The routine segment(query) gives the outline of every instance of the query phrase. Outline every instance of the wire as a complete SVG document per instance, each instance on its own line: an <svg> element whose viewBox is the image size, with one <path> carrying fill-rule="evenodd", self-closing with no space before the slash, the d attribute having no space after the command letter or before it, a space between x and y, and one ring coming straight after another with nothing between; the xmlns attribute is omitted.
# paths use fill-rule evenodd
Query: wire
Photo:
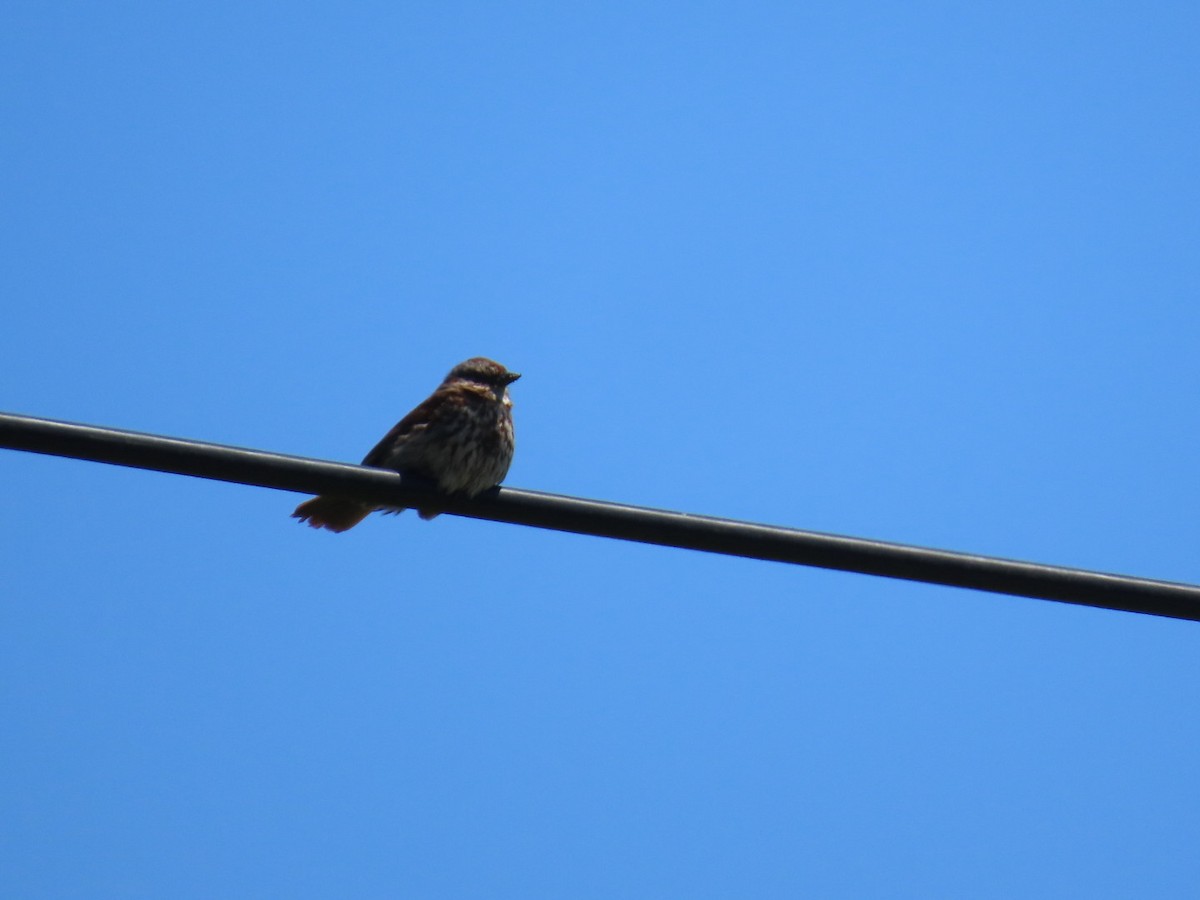
<svg viewBox="0 0 1200 900"><path fill-rule="evenodd" d="M169 437L0 413L0 447L304 493L337 493L387 506L423 506L463 516L584 534L945 585L1195 621L1200 621L1200 586L1087 571L640 507L511 488L496 488L473 499L436 494L427 484L391 471Z"/></svg>

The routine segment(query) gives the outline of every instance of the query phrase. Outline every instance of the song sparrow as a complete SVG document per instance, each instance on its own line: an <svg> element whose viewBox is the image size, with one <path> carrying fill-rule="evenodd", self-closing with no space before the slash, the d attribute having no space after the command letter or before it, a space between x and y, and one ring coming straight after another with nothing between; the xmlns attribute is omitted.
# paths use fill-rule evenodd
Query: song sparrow
<svg viewBox="0 0 1200 900"><path fill-rule="evenodd" d="M521 377L492 360L477 356L454 367L434 393L397 423L363 459L363 465L415 474L432 480L441 491L474 496L504 480L514 454L514 434L508 385ZM323 494L300 504L292 515L315 528L326 528L335 532L347 531L379 507L350 498ZM433 519L438 512L419 508L421 519Z"/></svg>

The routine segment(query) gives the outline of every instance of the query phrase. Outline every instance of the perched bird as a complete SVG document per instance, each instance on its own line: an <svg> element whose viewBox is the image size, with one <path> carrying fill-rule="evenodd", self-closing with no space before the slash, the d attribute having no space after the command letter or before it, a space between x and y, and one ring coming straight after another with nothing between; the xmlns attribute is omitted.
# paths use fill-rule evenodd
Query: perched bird
<svg viewBox="0 0 1200 900"><path fill-rule="evenodd" d="M419 475L432 480L441 491L474 496L504 480L514 455L514 431L508 386L521 376L488 358L476 357L454 366L439 387L424 401L398 422L364 458L363 465ZM325 528L335 532L347 531L379 507L343 496L321 495L300 504L292 515L314 528ZM420 508L421 519L433 519L438 512ZM388 507L386 511L402 511Z"/></svg>

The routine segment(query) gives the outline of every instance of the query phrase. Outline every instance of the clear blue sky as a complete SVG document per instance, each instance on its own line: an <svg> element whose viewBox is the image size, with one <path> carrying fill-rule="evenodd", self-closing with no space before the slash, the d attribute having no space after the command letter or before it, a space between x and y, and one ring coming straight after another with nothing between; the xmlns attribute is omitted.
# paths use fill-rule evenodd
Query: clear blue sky
<svg viewBox="0 0 1200 900"><path fill-rule="evenodd" d="M519 371L514 486L1173 580L1200 582L1200 365L1200 9L1193 3L48 3L8 0L0 22L0 409L354 462L458 360L483 353ZM1 451L0 896L25 898L396 897L599 898L1192 897L1200 880L1200 625L454 519L373 518L344 536L313 532L288 519L297 495Z"/></svg>

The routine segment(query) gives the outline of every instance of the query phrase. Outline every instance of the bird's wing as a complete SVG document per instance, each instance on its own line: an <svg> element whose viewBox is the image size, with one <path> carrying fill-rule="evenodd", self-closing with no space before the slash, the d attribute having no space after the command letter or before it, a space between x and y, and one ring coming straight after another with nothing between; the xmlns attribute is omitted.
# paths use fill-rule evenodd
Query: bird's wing
<svg viewBox="0 0 1200 900"><path fill-rule="evenodd" d="M453 405L442 391L438 390L402 418L372 449L364 458L362 465L388 468L396 465L397 457L408 455L402 452L406 446L415 451L423 444L422 435L430 429L437 430L437 425ZM412 456L422 456L419 451Z"/></svg>

